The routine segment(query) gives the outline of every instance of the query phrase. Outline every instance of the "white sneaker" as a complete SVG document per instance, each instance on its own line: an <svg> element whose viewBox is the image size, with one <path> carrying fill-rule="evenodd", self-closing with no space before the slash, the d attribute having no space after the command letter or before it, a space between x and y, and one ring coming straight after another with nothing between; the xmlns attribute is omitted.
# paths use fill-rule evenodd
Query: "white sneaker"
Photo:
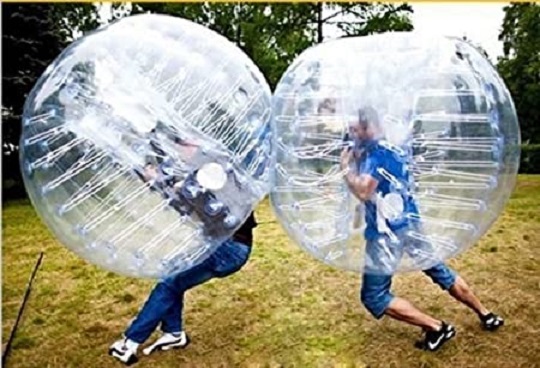
<svg viewBox="0 0 540 368"><path fill-rule="evenodd" d="M189 344L190 340L187 334L183 331L179 333L165 333L159 338L150 346L143 350L143 354L149 355L156 350L166 351L172 349L185 348Z"/></svg>
<svg viewBox="0 0 540 368"><path fill-rule="evenodd" d="M136 355L139 344L131 340L125 338L115 342L110 346L109 351L109 355L110 355L129 366L139 361Z"/></svg>

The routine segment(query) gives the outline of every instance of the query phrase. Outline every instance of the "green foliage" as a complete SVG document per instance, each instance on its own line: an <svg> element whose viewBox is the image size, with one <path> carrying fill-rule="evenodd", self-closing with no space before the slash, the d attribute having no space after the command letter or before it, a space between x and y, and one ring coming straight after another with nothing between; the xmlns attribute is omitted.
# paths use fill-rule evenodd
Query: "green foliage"
<svg viewBox="0 0 540 368"><path fill-rule="evenodd" d="M412 29L412 24L408 16L412 9L407 3L402 5L362 3L296 3L292 4L272 3L190 3L186 4L172 3L134 3L132 13L148 12L166 14L185 18L204 25L224 36L244 50L260 68L273 88L285 70L295 57L307 48L322 41L325 37L323 30L325 26L337 27L345 36L364 35L391 30L399 31Z"/></svg>
<svg viewBox="0 0 540 368"><path fill-rule="evenodd" d="M133 3L133 13L147 12L167 14L188 19L206 26L227 38L241 48L261 69L272 86L276 84L279 78L288 65L297 54L312 44L312 35L306 31L309 13L304 12L307 8L305 4L267 4L237 3L233 4L221 3L190 3L186 4L174 3Z"/></svg>
<svg viewBox="0 0 540 368"><path fill-rule="evenodd" d="M412 12L412 8L409 4L373 3L360 2L358 3L348 3L339 5L344 15L354 16L354 21L335 21L338 28L344 32L345 36L361 36L390 31L410 31L414 28L409 17Z"/></svg>
<svg viewBox="0 0 540 368"><path fill-rule="evenodd" d="M2 20L4 32L2 36L3 48L11 57L3 59L2 78L3 97L2 102L2 133L5 141L16 143L20 130L20 119L25 98L33 85L49 63L55 58L65 45L57 31L56 26L51 20L51 8L48 4L22 5L10 3L2 5Z"/></svg>
<svg viewBox="0 0 540 368"><path fill-rule="evenodd" d="M2 5L2 21L4 31L2 37L3 49L11 56L3 60L2 77L2 90L10 93L3 93L2 106L2 117L8 124L3 124L3 134L5 140L16 143L20 133L20 119L25 98L39 77L50 63L67 45L75 33L94 29L98 25L94 6L86 4L21 4L10 3ZM18 129L12 125L18 125ZM11 139L15 135L17 139Z"/></svg>
<svg viewBox="0 0 540 368"><path fill-rule="evenodd" d="M24 4L8 3L2 5L2 22L3 26L2 47L4 52L8 57L3 58L2 73L2 135L3 139L2 156L2 166L3 184L14 184L7 187L10 191L3 190L3 195L14 196L24 195L20 174L18 156L18 144L21 133L21 118L25 99L40 76L48 65L58 56L75 34L97 27L97 18L93 4Z"/></svg>
<svg viewBox="0 0 540 368"><path fill-rule="evenodd" d="M540 4L534 3L513 3L504 8L505 15L499 39L503 41L504 57L500 58L498 65L498 69L509 89L514 100L520 124L523 142L540 143L540 107L539 103L540 99Z"/></svg>
<svg viewBox="0 0 540 368"><path fill-rule="evenodd" d="M83 34L96 29L99 25L97 10L93 4L89 3L58 3L51 6L50 16L50 20L55 26L56 32L63 42L69 41Z"/></svg>
<svg viewBox="0 0 540 368"><path fill-rule="evenodd" d="M521 145L521 159L519 173L535 174L540 174L540 144L531 144L527 145Z"/></svg>

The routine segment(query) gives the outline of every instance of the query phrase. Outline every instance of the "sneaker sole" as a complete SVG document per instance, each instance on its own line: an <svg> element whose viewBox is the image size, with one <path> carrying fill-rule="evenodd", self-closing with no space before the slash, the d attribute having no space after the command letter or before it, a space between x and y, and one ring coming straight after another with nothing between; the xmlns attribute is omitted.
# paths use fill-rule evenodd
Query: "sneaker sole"
<svg viewBox="0 0 540 368"><path fill-rule="evenodd" d="M143 349L143 354L148 356L157 351L167 351L172 350L183 349L187 347L190 343L190 338L186 336L186 341L172 344L165 344L156 346L155 348L150 351L144 350Z"/></svg>
<svg viewBox="0 0 540 368"><path fill-rule="evenodd" d="M132 355L127 361L123 361L121 358L122 354L115 349L109 349L108 354L128 366L132 365L138 362L138 359L136 355Z"/></svg>
<svg viewBox="0 0 540 368"><path fill-rule="evenodd" d="M500 328L504 326L504 321L502 321L498 324L487 325L483 325L484 330L491 332L497 331Z"/></svg>
<svg viewBox="0 0 540 368"><path fill-rule="evenodd" d="M187 347L188 343L187 342L183 343L173 344L161 346L156 349L159 349L161 351L165 351L178 349L182 349L186 347Z"/></svg>

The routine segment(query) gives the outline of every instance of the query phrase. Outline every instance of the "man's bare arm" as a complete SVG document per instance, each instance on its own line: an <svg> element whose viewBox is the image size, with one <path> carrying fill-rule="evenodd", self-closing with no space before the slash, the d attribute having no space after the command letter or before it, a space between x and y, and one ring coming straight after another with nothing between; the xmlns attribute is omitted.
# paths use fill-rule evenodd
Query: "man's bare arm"
<svg viewBox="0 0 540 368"><path fill-rule="evenodd" d="M349 170L345 176L345 180L351 192L360 200L364 202L370 199L376 189L378 183L376 179L375 179L369 175L359 175L352 170Z"/></svg>
<svg viewBox="0 0 540 368"><path fill-rule="evenodd" d="M364 202L370 199L376 189L378 182L376 179L369 175L362 174L360 175L353 169L349 165L353 155L352 151L344 150L341 156L341 169L346 171L344 178L348 186L350 191L360 200Z"/></svg>

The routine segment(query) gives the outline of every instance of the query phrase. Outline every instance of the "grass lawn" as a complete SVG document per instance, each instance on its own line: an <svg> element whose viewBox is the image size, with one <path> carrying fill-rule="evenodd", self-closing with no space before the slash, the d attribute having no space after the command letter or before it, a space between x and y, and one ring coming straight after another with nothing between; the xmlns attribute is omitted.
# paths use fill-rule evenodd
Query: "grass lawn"
<svg viewBox="0 0 540 368"><path fill-rule="evenodd" d="M492 228L473 249L450 262L471 284L484 302L506 318L507 326L495 334L483 332L475 316L442 292L421 274L407 274L395 278L394 291L441 318L453 322L458 330L457 338L437 353L420 352L411 346L421 336L418 330L387 319L375 322L359 303L359 276L334 270L317 262L289 241L265 201L258 209L259 223L253 256L244 270L225 280L215 280L191 291L186 298L185 325L193 340L188 349L143 357L137 366L144 367L445 367L540 367L540 176L520 176L516 190L504 213ZM28 279L40 251L45 253L7 365L13 367L121 367L106 354L109 344L118 338L147 295L153 284L149 281L124 278L101 270L77 258L58 243L39 220L29 202L12 202L4 205L2 217L2 341L5 345L22 299Z"/></svg>

